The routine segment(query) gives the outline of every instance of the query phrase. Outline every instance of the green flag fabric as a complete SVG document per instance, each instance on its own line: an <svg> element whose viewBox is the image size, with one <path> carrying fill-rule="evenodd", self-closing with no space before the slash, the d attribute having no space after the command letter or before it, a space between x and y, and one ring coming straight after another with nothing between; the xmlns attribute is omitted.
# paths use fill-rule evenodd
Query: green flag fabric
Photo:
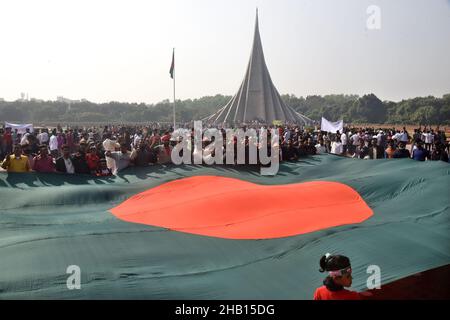
<svg viewBox="0 0 450 320"><path fill-rule="evenodd" d="M369 265L380 266L382 285L414 274L450 263L449 196L450 168L448 164L440 161L419 162L408 159L378 160L363 160L321 155L303 159L297 162L281 164L279 173L273 177L260 176L259 170L222 166L154 166L146 168L130 168L115 177L97 177L50 174L0 174L0 299L312 299L315 288L321 286L324 275L318 272L320 257L327 252L347 255L351 259L353 274L353 290L365 291ZM373 211L372 215L360 223L348 224L281 238L255 240L243 239L229 239L195 234L149 225L128 222L117 218L110 210L137 194L171 181L194 176L211 176L228 177L261 185L281 185L317 181L339 182L353 188ZM68 290L69 266L79 266L81 278L81 289ZM295 197L283 199L279 201L296 201ZM299 207L307 204L298 202Z"/></svg>

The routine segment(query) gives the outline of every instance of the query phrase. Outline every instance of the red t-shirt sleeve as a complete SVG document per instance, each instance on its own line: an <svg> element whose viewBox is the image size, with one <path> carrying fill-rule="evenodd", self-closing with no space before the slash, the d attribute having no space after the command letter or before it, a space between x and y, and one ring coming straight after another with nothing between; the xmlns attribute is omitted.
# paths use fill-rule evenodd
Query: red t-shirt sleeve
<svg viewBox="0 0 450 320"><path fill-rule="evenodd" d="M360 300L362 299L361 295L357 292L346 290L335 291L335 292L329 290L324 286L317 288L314 294L314 300Z"/></svg>
<svg viewBox="0 0 450 320"><path fill-rule="evenodd" d="M316 289L316 291L315 291L313 300L322 300L321 297L319 289L320 288Z"/></svg>

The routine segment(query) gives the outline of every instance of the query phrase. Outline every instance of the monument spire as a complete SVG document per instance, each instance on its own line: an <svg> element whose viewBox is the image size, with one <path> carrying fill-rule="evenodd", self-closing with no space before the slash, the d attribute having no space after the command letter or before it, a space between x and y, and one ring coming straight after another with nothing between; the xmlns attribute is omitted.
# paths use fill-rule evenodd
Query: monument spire
<svg viewBox="0 0 450 320"><path fill-rule="evenodd" d="M252 50L245 76L237 93L224 107L207 119L208 121L216 123L226 123L247 122L256 120L270 124L275 120L304 124L311 124L312 120L296 112L290 107L285 105L280 96L272 81L265 61L259 28L258 8L256 11L256 16Z"/></svg>

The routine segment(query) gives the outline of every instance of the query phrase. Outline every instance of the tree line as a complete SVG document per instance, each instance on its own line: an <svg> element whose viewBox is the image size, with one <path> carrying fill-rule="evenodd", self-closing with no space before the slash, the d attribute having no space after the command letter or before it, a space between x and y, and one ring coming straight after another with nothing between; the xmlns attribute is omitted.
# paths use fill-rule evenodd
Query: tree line
<svg viewBox="0 0 450 320"><path fill-rule="evenodd" d="M450 93L440 98L431 96L408 99L398 102L382 101L373 94L361 95L334 95L298 97L294 95L282 95L283 101L297 111L314 120L320 120L322 116L332 121L343 120L348 123L388 123L434 125L450 125ZM81 122L172 122L172 102L165 100L155 104L111 102L107 103L95 103L86 101L69 104L65 102L32 100L28 101L0 101L0 121L37 123L54 122L68 123ZM230 100L232 96L216 95L197 99L177 100L176 105L176 114L178 122L188 122L205 118L216 111Z"/></svg>

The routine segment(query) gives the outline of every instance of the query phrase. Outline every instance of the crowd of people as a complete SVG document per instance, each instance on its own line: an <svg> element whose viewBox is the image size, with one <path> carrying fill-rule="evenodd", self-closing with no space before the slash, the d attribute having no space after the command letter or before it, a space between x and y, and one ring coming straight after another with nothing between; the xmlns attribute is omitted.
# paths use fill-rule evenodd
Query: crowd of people
<svg viewBox="0 0 450 320"><path fill-rule="evenodd" d="M73 127L39 128L32 132L28 129L23 133L7 128L0 128L0 155L1 167L8 172L27 172L31 171L47 173L86 174L101 176L115 175L129 166L146 166L171 163L172 149L183 139L173 137L171 127L153 124L149 126L111 126L83 128ZM306 156L326 153L362 159L410 158L417 161L436 160L448 162L449 145L444 131L427 127L415 129L412 134L405 129L398 130L394 128L383 129L346 127L341 132L331 133L323 132L316 128L307 130L295 125L265 127L269 129L277 129L279 134L280 161L294 161ZM236 151L238 143L242 143L247 161L250 147L252 143L259 147L258 140L247 137L240 142L235 136L232 144ZM215 139L202 139L203 150L210 148ZM226 131L222 127L221 131L224 138L224 158L227 146ZM245 128L253 127L258 130L261 126L254 124ZM214 149L209 151L214 156ZM192 142L194 133L192 128ZM193 154L194 148L190 148Z"/></svg>
<svg viewBox="0 0 450 320"><path fill-rule="evenodd" d="M390 129L358 128L344 128L342 132L330 133L315 131L309 132L296 129L283 131L282 147L284 160L295 160L304 155L326 153L363 159L372 159L411 158L418 161L433 160L439 160L448 162L449 144L445 132L438 129L434 130L430 128L417 128L411 135L404 126L402 130ZM410 145L409 149L406 147Z"/></svg>

